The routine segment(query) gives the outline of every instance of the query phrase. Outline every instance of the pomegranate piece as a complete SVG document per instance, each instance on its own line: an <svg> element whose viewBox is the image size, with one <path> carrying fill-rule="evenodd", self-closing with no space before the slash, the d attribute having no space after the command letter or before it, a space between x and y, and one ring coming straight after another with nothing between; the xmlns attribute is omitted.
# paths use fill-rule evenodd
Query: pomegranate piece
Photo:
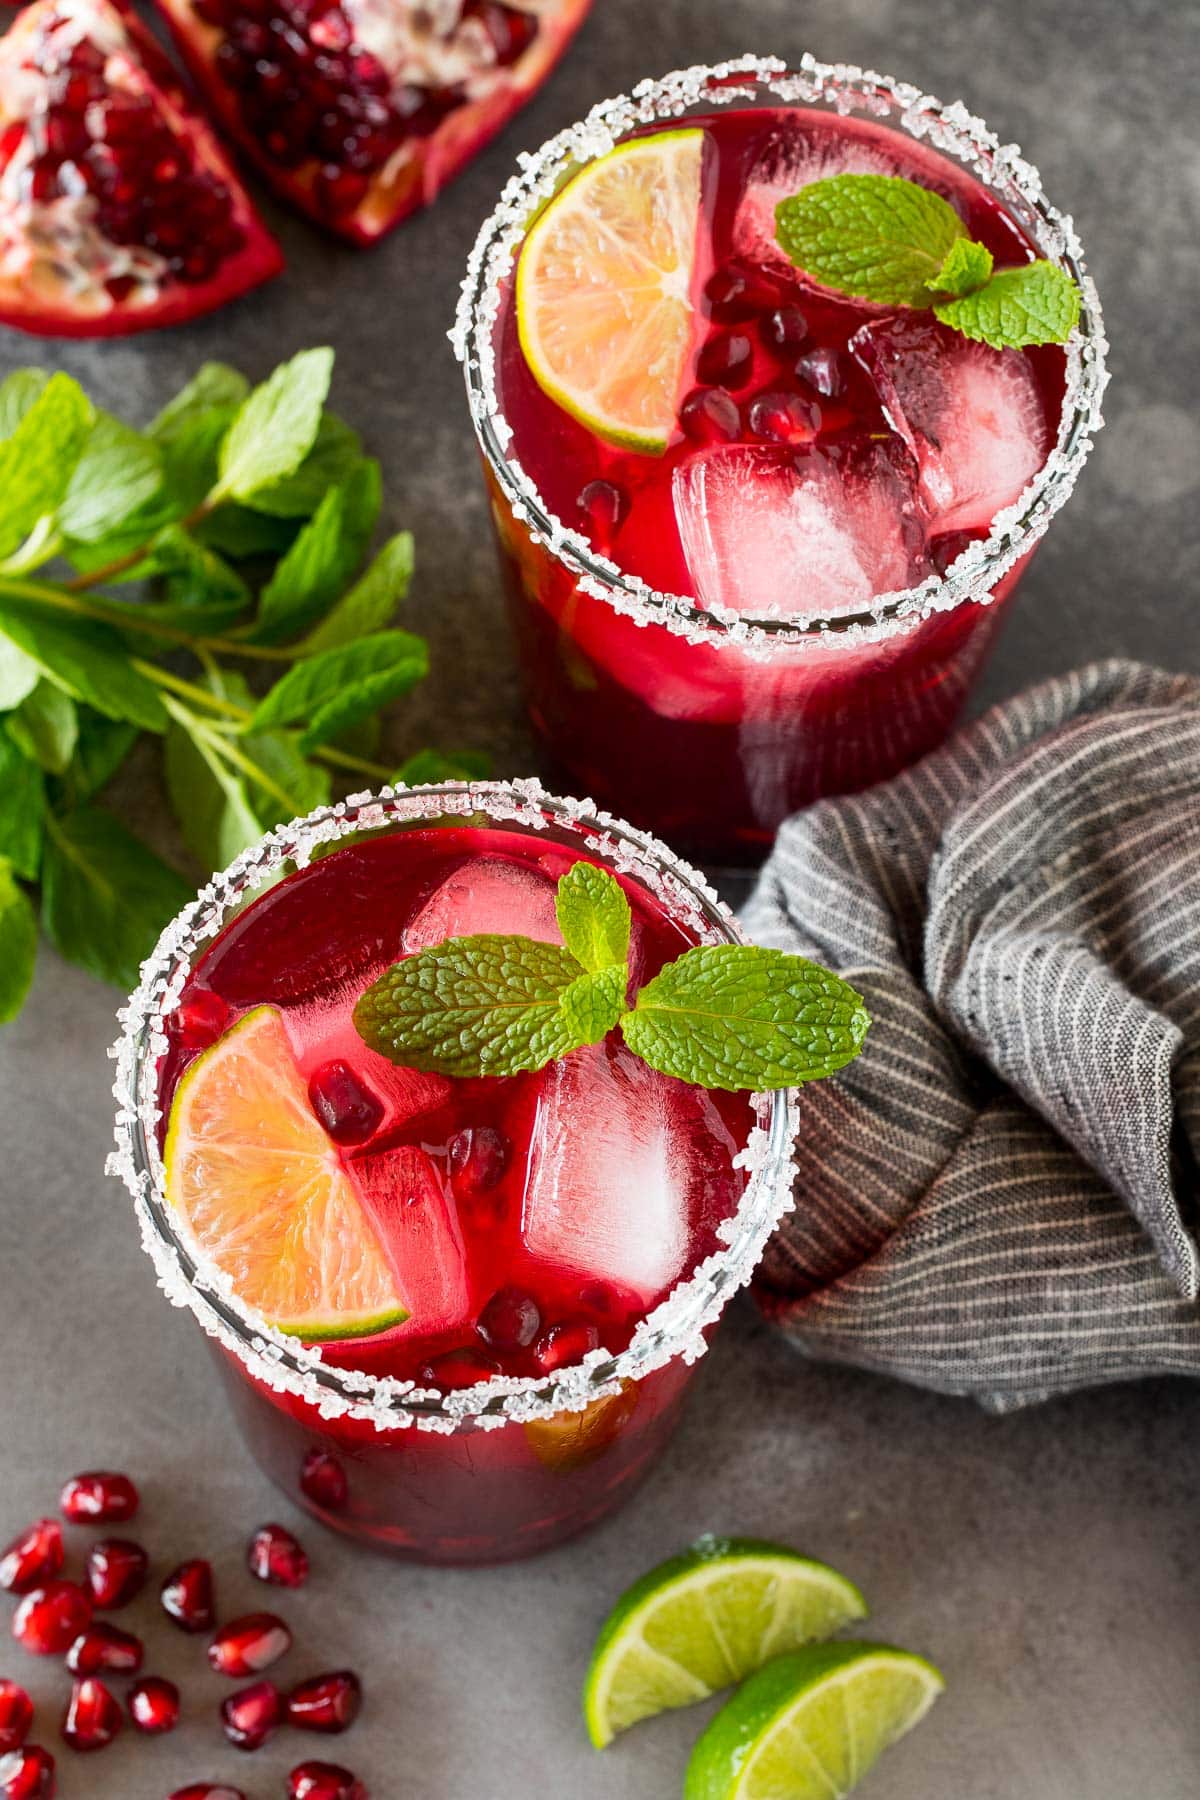
<svg viewBox="0 0 1200 1800"><path fill-rule="evenodd" d="M145 1735L161 1735L176 1729L180 1715L180 1693L174 1683L159 1677L146 1677L131 1688L126 1698L130 1718L135 1728Z"/></svg>
<svg viewBox="0 0 1200 1800"><path fill-rule="evenodd" d="M592 0L438 0L282 0L156 0L219 122L285 198L352 241L371 244L419 206L428 203L543 82L582 21Z"/></svg>
<svg viewBox="0 0 1200 1800"><path fill-rule="evenodd" d="M418 1379L423 1385L448 1391L464 1389L489 1380L501 1371L501 1365L496 1360L467 1347L461 1347L437 1357L418 1370Z"/></svg>
<svg viewBox="0 0 1200 1800"><path fill-rule="evenodd" d="M567 1320L554 1325L541 1336L534 1349L534 1359L540 1372L551 1373L581 1360L600 1346L600 1333L595 1325L583 1320Z"/></svg>
<svg viewBox="0 0 1200 1800"><path fill-rule="evenodd" d="M165 1581L161 1590L161 1603L165 1612L181 1630L194 1634L210 1630L215 1623L215 1594L212 1567L205 1559L191 1559L181 1564Z"/></svg>
<svg viewBox="0 0 1200 1800"><path fill-rule="evenodd" d="M32 1701L26 1691L17 1683L4 1677L0 1682L0 1753L6 1753L19 1748L24 1742L32 1725L34 1713Z"/></svg>
<svg viewBox="0 0 1200 1800"><path fill-rule="evenodd" d="M198 1782L174 1791L167 1800L247 1800L242 1791L223 1784L214 1784L206 1782Z"/></svg>
<svg viewBox="0 0 1200 1800"><path fill-rule="evenodd" d="M316 1505L332 1512L344 1511L349 1499L348 1479L340 1462L331 1453L313 1449L305 1456L301 1469L299 1485L305 1496Z"/></svg>
<svg viewBox="0 0 1200 1800"><path fill-rule="evenodd" d="M293 1768L288 1777L288 1800L369 1800L368 1790L350 1771L340 1766L318 1761L310 1761Z"/></svg>
<svg viewBox="0 0 1200 1800"><path fill-rule="evenodd" d="M484 1192L496 1186L505 1174L511 1156L511 1142L504 1133L492 1127L483 1126L463 1130L457 1133L448 1145L448 1166L456 1188L468 1193Z"/></svg>
<svg viewBox="0 0 1200 1800"><path fill-rule="evenodd" d="M102 1610L123 1608L140 1590L148 1574L149 1560L146 1552L138 1543L128 1540L110 1539L97 1542L89 1549L84 1576L95 1607Z"/></svg>
<svg viewBox="0 0 1200 1800"><path fill-rule="evenodd" d="M12 1627L13 1638L31 1655L62 1655L92 1621L92 1604L86 1593L76 1584L56 1579L24 1596L14 1616Z"/></svg>
<svg viewBox="0 0 1200 1800"><path fill-rule="evenodd" d="M679 421L686 434L695 442L712 443L734 441L741 435L741 414L737 403L726 389L719 387L693 389L685 398L679 411Z"/></svg>
<svg viewBox="0 0 1200 1800"><path fill-rule="evenodd" d="M37 1521L10 1543L0 1559L0 1588L19 1595L26 1593L58 1575L64 1566L63 1530L56 1519L46 1518Z"/></svg>
<svg viewBox="0 0 1200 1800"><path fill-rule="evenodd" d="M750 338L741 332L732 332L707 343L700 353L697 364L697 374L702 384L735 388L744 385L751 375L753 367L753 349Z"/></svg>
<svg viewBox="0 0 1200 1800"><path fill-rule="evenodd" d="M247 1554L247 1565L251 1574L267 1584L294 1589L304 1586L309 1576L309 1560L306 1552L295 1536L280 1524L270 1523L259 1527L250 1542Z"/></svg>
<svg viewBox="0 0 1200 1800"><path fill-rule="evenodd" d="M60 1507L64 1516L73 1523L88 1524L125 1522L133 1518L139 1507L139 1492L130 1478L124 1474L100 1471L76 1475L67 1482L60 1497Z"/></svg>
<svg viewBox="0 0 1200 1800"><path fill-rule="evenodd" d="M222 1703L220 1712L223 1728L228 1739L236 1748L250 1752L262 1747L275 1732L284 1719L284 1703L278 1689L271 1681L263 1681L239 1690Z"/></svg>
<svg viewBox="0 0 1200 1800"><path fill-rule="evenodd" d="M282 1658L292 1646L292 1632L281 1619L268 1613L257 1613L244 1616L226 1625L217 1633L208 1649L208 1662L215 1673L237 1678L260 1673Z"/></svg>
<svg viewBox="0 0 1200 1800"><path fill-rule="evenodd" d="M501 1351L511 1351L528 1347L538 1335L542 1324L540 1309L532 1295L512 1286L498 1290L485 1305L477 1321L476 1330L485 1343Z"/></svg>
<svg viewBox="0 0 1200 1800"><path fill-rule="evenodd" d="M191 319L252 288L278 271L282 260L206 122L195 110L162 51L123 0L39 0L22 10L0 44L0 321L34 333L82 337L115 335ZM122 1519L132 1514L82 1512L67 1517Z"/></svg>
<svg viewBox="0 0 1200 1800"><path fill-rule="evenodd" d="M76 1638L67 1652L66 1665L73 1674L86 1675L99 1673L132 1674L141 1668L144 1654L142 1642L138 1637L105 1622L98 1622L91 1625Z"/></svg>
<svg viewBox="0 0 1200 1800"><path fill-rule="evenodd" d="M292 1726L327 1734L338 1734L348 1729L358 1716L362 1702L362 1688L358 1677L352 1671L344 1670L315 1676L298 1684L288 1695L286 1703L287 1719Z"/></svg>
<svg viewBox="0 0 1200 1800"><path fill-rule="evenodd" d="M783 306L767 316L762 328L765 341L773 348L782 354L799 351L808 338L808 323L806 315L796 306Z"/></svg>
<svg viewBox="0 0 1200 1800"><path fill-rule="evenodd" d="M309 1099L314 1113L332 1139L340 1145L364 1144L374 1135L384 1116L384 1106L344 1060L334 1059L316 1070L309 1083Z"/></svg>
<svg viewBox="0 0 1200 1800"><path fill-rule="evenodd" d="M799 357L795 365L795 373L823 397L832 398L840 394L844 385L844 376L838 352L830 347L820 347Z"/></svg>
<svg viewBox="0 0 1200 1800"><path fill-rule="evenodd" d="M224 1032L230 1022L231 1010L227 1002L212 990L198 985L178 1007L167 1022L168 1033L183 1050L200 1051L210 1047Z"/></svg>
<svg viewBox="0 0 1200 1800"><path fill-rule="evenodd" d="M9 1754L0 1755L0 1800L52 1800L56 1792L55 1761L50 1753L35 1745L27 1745Z"/></svg>
<svg viewBox="0 0 1200 1800"><path fill-rule="evenodd" d="M821 415L819 406L785 390L760 395L751 403L748 415L749 428L759 438L768 441L799 444L810 442L820 429Z"/></svg>
<svg viewBox="0 0 1200 1800"><path fill-rule="evenodd" d="M73 1685L61 1730L64 1739L76 1752L89 1753L107 1748L119 1733L123 1723L122 1711L115 1697L98 1677L88 1676L77 1680Z"/></svg>

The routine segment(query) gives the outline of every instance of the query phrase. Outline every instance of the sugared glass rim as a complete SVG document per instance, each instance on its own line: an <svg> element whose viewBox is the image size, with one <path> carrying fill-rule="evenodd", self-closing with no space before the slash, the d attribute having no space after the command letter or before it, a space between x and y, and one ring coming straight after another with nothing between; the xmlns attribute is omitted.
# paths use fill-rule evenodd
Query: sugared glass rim
<svg viewBox="0 0 1200 1800"><path fill-rule="evenodd" d="M656 623L689 640L764 658L787 646L879 640L969 600L987 604L994 586L1038 540L1071 492L1102 423L1100 404L1108 379L1100 304L1072 220L1046 201L1040 176L1015 145L1004 145L960 102L944 104L916 87L856 66L821 63L806 53L794 68L777 58L752 56L679 70L594 106L585 119L549 140L537 153L523 155L472 249L451 339L463 369L480 447L518 521L578 578L581 589L641 624ZM1043 466L1014 503L995 516L988 539L967 546L944 576L931 576L914 588L879 595L867 612L825 618L815 614L752 615L655 590L607 558L555 516L510 450L514 433L500 410L496 386L495 330L505 277L510 273L533 211L554 193L566 172L607 152L635 127L705 107L760 100L769 95L787 103L869 114L927 143L966 166L1026 230L1042 255L1065 269L1081 288L1081 321L1065 347L1066 380L1057 441Z"/></svg>
<svg viewBox="0 0 1200 1800"><path fill-rule="evenodd" d="M791 1205L792 1145L797 1125L796 1094L782 1090L752 1097L758 1120L736 1162L749 1174L738 1212L718 1230L722 1247L696 1267L638 1326L629 1347L616 1356L602 1348L550 1378L500 1376L456 1392L422 1389L411 1382L328 1366L317 1352L280 1333L235 1296L227 1280L188 1239L167 1203L158 1135L157 1065L168 1044L164 1026L198 957L241 907L281 875L308 864L314 853L341 838L401 823L446 823L483 815L490 823L585 841L589 853L643 884L701 942L745 942L735 918L701 876L660 842L582 801L555 798L531 781L443 784L354 795L273 830L208 883L165 930L142 968L139 986L118 1015L123 1030L110 1054L117 1062L115 1149L107 1171L123 1181L134 1198L143 1241L169 1302L191 1311L205 1332L239 1360L250 1375L278 1393L305 1400L327 1418L366 1421L385 1431L410 1426L446 1434L465 1427L486 1429L579 1409L677 1358L691 1363L705 1351L704 1333L752 1273L776 1224Z"/></svg>

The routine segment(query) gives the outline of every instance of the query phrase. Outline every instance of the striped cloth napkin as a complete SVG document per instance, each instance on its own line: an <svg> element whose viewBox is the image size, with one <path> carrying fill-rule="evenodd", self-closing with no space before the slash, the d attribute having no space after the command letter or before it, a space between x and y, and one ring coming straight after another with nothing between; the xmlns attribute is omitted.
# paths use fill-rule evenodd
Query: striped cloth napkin
<svg viewBox="0 0 1200 1800"><path fill-rule="evenodd" d="M879 1371L1004 1410L1077 1388L1159 1372L1200 1374L1200 1256L1196 1236L1197 1158L1200 1153L1200 680L1113 660L1046 683L990 712L912 770L865 794L822 802L786 822L743 917L756 941L814 956L863 991L875 1021L863 1055L839 1076L804 1095L794 1208L773 1241L755 1283L758 1302L806 1353Z"/></svg>

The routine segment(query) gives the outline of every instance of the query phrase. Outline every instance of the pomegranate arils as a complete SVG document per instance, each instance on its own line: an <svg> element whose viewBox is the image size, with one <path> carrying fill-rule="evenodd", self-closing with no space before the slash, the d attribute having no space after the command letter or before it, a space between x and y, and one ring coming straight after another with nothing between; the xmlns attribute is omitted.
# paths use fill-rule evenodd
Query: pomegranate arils
<svg viewBox="0 0 1200 1800"><path fill-rule="evenodd" d="M208 1663L216 1673L238 1678L262 1672L284 1656L292 1645L292 1634L286 1624L276 1616L265 1612L244 1616L224 1626L214 1638L208 1649Z"/></svg>
<svg viewBox="0 0 1200 1800"><path fill-rule="evenodd" d="M314 1450L307 1453L302 1464L299 1485L306 1497L316 1505L332 1512L344 1511L349 1499L348 1479L338 1459L328 1452Z"/></svg>
<svg viewBox="0 0 1200 1800"><path fill-rule="evenodd" d="M479 1315L476 1330L484 1342L499 1350L515 1350L528 1347L535 1340L541 1328L541 1314L535 1298L523 1291L511 1286L500 1290L492 1296Z"/></svg>
<svg viewBox="0 0 1200 1800"><path fill-rule="evenodd" d="M756 300L750 279L744 271L732 266L718 268L709 278L704 289L704 296L710 316L717 321L729 323L743 321L753 316L756 309Z"/></svg>
<svg viewBox="0 0 1200 1800"><path fill-rule="evenodd" d="M361 1707L362 1689L358 1677L351 1671L336 1671L310 1678L298 1684L287 1697L287 1719L292 1726L327 1734L337 1734L346 1731L357 1717Z"/></svg>
<svg viewBox="0 0 1200 1800"><path fill-rule="evenodd" d="M741 418L739 406L726 389L718 387L692 389L683 402L679 414L680 425L689 438L698 443L713 443L736 440L741 434Z"/></svg>
<svg viewBox="0 0 1200 1800"><path fill-rule="evenodd" d="M33 1590L23 1598L13 1619L12 1635L28 1653L39 1655L62 1655L91 1622L92 1604L86 1593L76 1584L58 1580Z"/></svg>
<svg viewBox="0 0 1200 1800"><path fill-rule="evenodd" d="M89 1472L72 1477L63 1488L60 1500L61 1511L69 1521L79 1524L114 1523L131 1520L138 1510L139 1496L137 1488L127 1475L109 1472Z"/></svg>
<svg viewBox="0 0 1200 1800"><path fill-rule="evenodd" d="M161 1604L168 1615L184 1632L195 1633L211 1630L215 1622L215 1592L211 1565L204 1559L192 1559L183 1563L166 1579L161 1590Z"/></svg>
<svg viewBox="0 0 1200 1800"><path fill-rule="evenodd" d="M52 1800L56 1792L55 1766L54 1757L37 1745L27 1745L8 1754L0 1754L0 1800Z"/></svg>
<svg viewBox="0 0 1200 1800"><path fill-rule="evenodd" d="M77 1752L91 1752L103 1749L112 1743L122 1727L123 1719L121 1708L111 1692L99 1678L90 1675L74 1682L61 1730L64 1740Z"/></svg>
<svg viewBox="0 0 1200 1800"><path fill-rule="evenodd" d="M230 1009L226 1001L209 988L198 986L192 990L168 1021L168 1031L184 1050L205 1050L222 1035L229 1022ZM160 178L160 171L155 169L155 179Z"/></svg>
<svg viewBox="0 0 1200 1800"><path fill-rule="evenodd" d="M85 1675L103 1672L119 1674L136 1673L141 1667L144 1653L141 1639L103 1621L91 1625L74 1640L66 1654L66 1665L73 1674Z"/></svg>
<svg viewBox="0 0 1200 1800"><path fill-rule="evenodd" d="M465 1346L438 1356L420 1368L417 1378L425 1385L438 1387L444 1390L459 1390L484 1382L501 1372L500 1363Z"/></svg>
<svg viewBox="0 0 1200 1800"><path fill-rule="evenodd" d="M351 1772L340 1766L318 1761L310 1761L293 1768L288 1779L288 1800L369 1800L368 1790Z"/></svg>
<svg viewBox="0 0 1200 1800"><path fill-rule="evenodd" d="M701 351L697 363L697 374L702 383L709 385L741 386L749 379L753 364L753 349L749 337L739 332L732 332L708 342Z"/></svg>
<svg viewBox="0 0 1200 1800"><path fill-rule="evenodd" d="M384 1116L384 1106L345 1061L335 1058L316 1070L309 1083L309 1099L314 1113L334 1142L346 1145L365 1143L375 1133Z"/></svg>
<svg viewBox="0 0 1200 1800"><path fill-rule="evenodd" d="M198 1782L174 1791L167 1800L246 1800L244 1793L227 1785Z"/></svg>
<svg viewBox="0 0 1200 1800"><path fill-rule="evenodd" d="M763 324L763 335L767 343L781 354L799 350L808 338L808 322L804 313L796 306L784 306L769 314Z"/></svg>
<svg viewBox="0 0 1200 1800"><path fill-rule="evenodd" d="M759 438L786 443L803 443L811 441L820 428L821 418L820 407L814 402L807 402L798 395L781 390L759 396L750 405L748 419L751 431Z"/></svg>
<svg viewBox="0 0 1200 1800"><path fill-rule="evenodd" d="M511 1153L511 1142L504 1133L492 1127L483 1126L462 1130L451 1139L448 1149L448 1167L457 1187L468 1193L486 1191L496 1186L506 1173Z"/></svg>
<svg viewBox="0 0 1200 1800"><path fill-rule="evenodd" d="M86 1565L86 1580L94 1605L99 1609L117 1609L128 1603L144 1584L150 1566L147 1554L139 1544L128 1540L111 1539L98 1542L89 1549Z"/></svg>
<svg viewBox="0 0 1200 1800"><path fill-rule="evenodd" d="M237 1748L247 1751L258 1750L274 1733L284 1718L284 1704L278 1689L271 1681L264 1681L239 1690L223 1702L220 1711L223 1728L228 1739Z"/></svg>
<svg viewBox="0 0 1200 1800"><path fill-rule="evenodd" d="M610 548L616 533L628 510L627 497L618 486L603 480L593 480L585 485L578 496L577 503L585 519L594 543L603 551Z"/></svg>
<svg viewBox="0 0 1200 1800"><path fill-rule="evenodd" d="M23 1744L32 1725L34 1713L32 1701L26 1691L17 1683L4 1677L0 1682L0 1753L5 1753L18 1748Z"/></svg>
<svg viewBox="0 0 1200 1800"><path fill-rule="evenodd" d="M568 1320L552 1326L538 1341L534 1350L534 1359L541 1373L551 1373L577 1362L600 1346L600 1333L595 1325L582 1320Z"/></svg>
<svg viewBox="0 0 1200 1800"><path fill-rule="evenodd" d="M795 373L818 393L827 398L835 397L843 390L844 378L840 359L836 350L829 347L822 347L802 355L795 364Z"/></svg>
<svg viewBox="0 0 1200 1800"><path fill-rule="evenodd" d="M171 1731L178 1725L180 1714L180 1693L174 1683L159 1677L146 1677L129 1690L126 1702L132 1723L137 1730L146 1735L160 1735Z"/></svg>
<svg viewBox="0 0 1200 1800"><path fill-rule="evenodd" d="M23 1594L58 1575L63 1568L64 1556L62 1530L57 1520L46 1518L37 1521L11 1543L0 1559L0 1587L12 1593Z"/></svg>
<svg viewBox="0 0 1200 1800"><path fill-rule="evenodd" d="M309 1560L307 1554L295 1536L282 1525L272 1523L261 1526L255 1533L248 1548L247 1565L252 1575L268 1584L294 1589L304 1585L309 1576Z"/></svg>

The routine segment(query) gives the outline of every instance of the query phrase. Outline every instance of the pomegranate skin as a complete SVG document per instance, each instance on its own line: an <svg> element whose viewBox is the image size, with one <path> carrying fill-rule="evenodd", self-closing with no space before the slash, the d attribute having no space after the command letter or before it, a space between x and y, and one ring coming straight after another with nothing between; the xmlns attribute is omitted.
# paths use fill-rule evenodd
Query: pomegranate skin
<svg viewBox="0 0 1200 1800"><path fill-rule="evenodd" d="M11 1543L0 1558L0 1588L18 1595L22 1595L56 1577L64 1566L63 1530L56 1519L45 1518L36 1521Z"/></svg>
<svg viewBox="0 0 1200 1800"><path fill-rule="evenodd" d="M27 1745L8 1754L0 1754L0 1800L52 1800L56 1793L55 1760L49 1752L36 1745Z"/></svg>

